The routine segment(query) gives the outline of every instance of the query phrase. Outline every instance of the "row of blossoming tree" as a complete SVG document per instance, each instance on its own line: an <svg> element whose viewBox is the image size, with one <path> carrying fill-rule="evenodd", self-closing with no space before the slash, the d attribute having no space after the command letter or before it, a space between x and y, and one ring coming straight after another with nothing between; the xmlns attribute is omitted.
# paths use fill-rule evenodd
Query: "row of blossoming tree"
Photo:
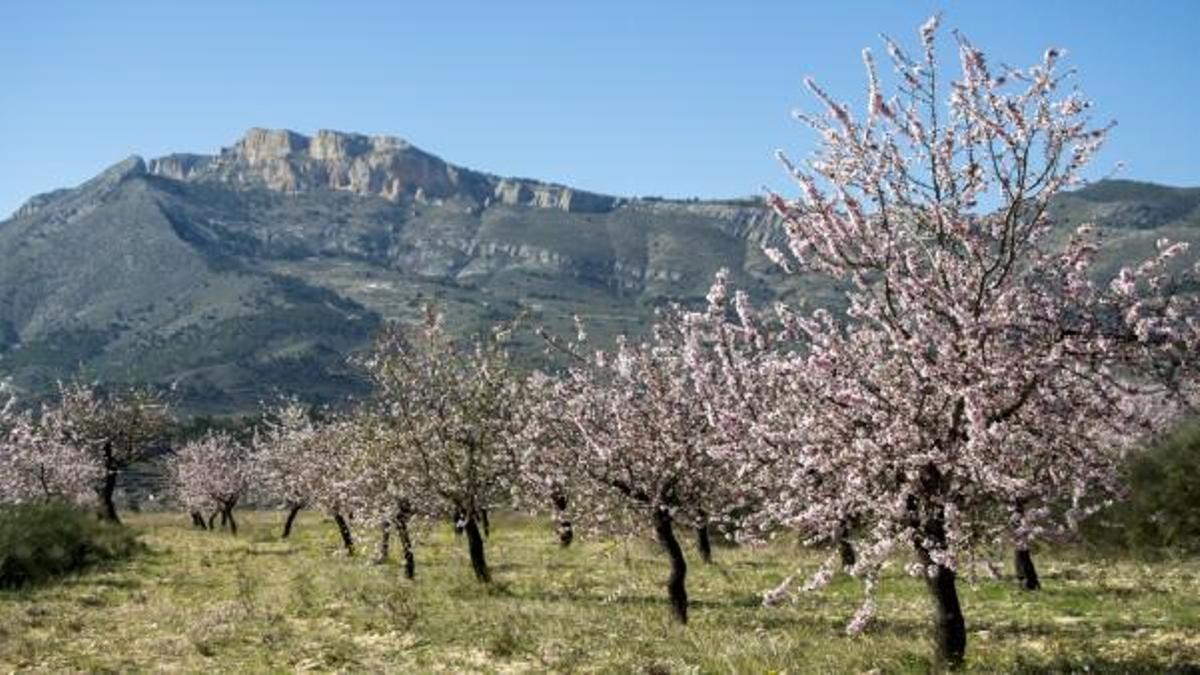
<svg viewBox="0 0 1200 675"><path fill-rule="evenodd" d="M801 164L782 158L801 190L799 199L769 196L784 228L769 256L785 270L826 276L847 290L845 311L778 306L759 310L720 273L702 310L666 310L648 336L607 347L590 344L582 323L576 336L541 335L563 366L555 372L520 374L504 352L510 325L473 340L452 339L432 309L421 326L387 328L360 362L375 383L375 396L350 410L317 416L295 401L273 408L251 441L216 433L183 446L170 462L180 498L198 526L212 528L217 514L236 532L233 507L250 492L286 508L285 538L300 508L320 509L334 519L348 553L364 531L378 536L382 555L392 535L402 543L407 577L415 576L414 524L453 517L464 534L474 574L482 583L492 579L485 554L487 509L506 502L553 510L561 544L570 544L576 526L616 533L652 532L669 560L668 598L675 618L688 621L687 566L680 531L695 531L702 560L711 557L710 532L751 544L790 532L830 553L806 587L817 588L840 569L863 579L866 598L847 629L861 632L875 612L873 592L885 563L909 552L908 571L926 581L934 607L937 657L953 665L965 657L966 628L956 589L962 567L999 544L1015 551L1018 574L1030 590L1038 585L1030 544L1069 536L1077 522L1121 494L1122 458L1193 403L1200 327L1194 295L1182 292L1197 272L1179 263L1184 246L1162 241L1151 258L1102 280L1095 265L1101 236L1089 226L1064 234L1048 215L1054 196L1075 185L1109 129L1090 126L1087 102L1070 85L1056 49L1027 70L991 66L969 41L956 35L961 74L945 82L936 64L937 19L922 26L917 56L885 39L893 73L886 79L864 51L869 96L861 117L808 81L824 112L800 116L820 137L816 154ZM38 416L5 411L0 477L6 495L101 495L111 515L111 484L126 450L146 438L152 405L102 406L89 389L67 389L60 404ZM113 414L141 420L120 431ZM786 591L782 586L764 598L771 605Z"/></svg>

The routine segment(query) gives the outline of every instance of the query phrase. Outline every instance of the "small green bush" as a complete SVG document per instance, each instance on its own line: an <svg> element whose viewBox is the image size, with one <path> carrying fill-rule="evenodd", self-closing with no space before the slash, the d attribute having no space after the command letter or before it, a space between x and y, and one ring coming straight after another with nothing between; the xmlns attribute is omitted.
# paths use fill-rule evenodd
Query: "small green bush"
<svg viewBox="0 0 1200 675"><path fill-rule="evenodd" d="M1200 551L1200 465L1200 421L1193 421L1184 425L1162 441L1131 457L1126 472L1129 489L1128 499L1097 515L1087 526L1088 538L1101 544L1113 545L1133 551L1149 552L1155 550Z"/></svg>
<svg viewBox="0 0 1200 675"><path fill-rule="evenodd" d="M62 575L80 570L99 562L127 558L140 550L141 546L131 531L116 525L100 521L96 515L61 503L46 503L0 507L0 588L11 588L43 582Z"/></svg>

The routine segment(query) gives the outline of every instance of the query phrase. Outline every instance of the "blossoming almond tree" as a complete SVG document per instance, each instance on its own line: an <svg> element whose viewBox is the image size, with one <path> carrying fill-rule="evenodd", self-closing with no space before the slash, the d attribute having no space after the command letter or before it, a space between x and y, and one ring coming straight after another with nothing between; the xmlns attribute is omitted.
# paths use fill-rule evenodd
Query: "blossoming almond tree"
<svg viewBox="0 0 1200 675"><path fill-rule="evenodd" d="M103 476L102 469L85 449L63 442L65 434L55 426L65 421L62 417L48 416L38 419L28 412L17 412L15 398L10 398L0 409L0 504L58 499L79 505L94 505L97 495L96 488Z"/></svg>
<svg viewBox="0 0 1200 675"><path fill-rule="evenodd" d="M651 525L672 566L667 588L674 617L685 624L688 617L687 564L675 530L677 524L704 531L711 523L729 529L728 518L747 502L741 486L720 445L726 440L715 433L694 378L695 345L689 345L678 321L664 321L656 326L653 338L641 344L620 340L614 352L589 351L583 336L569 349L576 361L560 379L540 377L531 380L532 396L543 409L531 415L522 467L529 483L551 489L568 485L573 497L573 514L586 524L610 530L635 532Z"/></svg>
<svg viewBox="0 0 1200 675"><path fill-rule="evenodd" d="M349 448L344 441L348 433L347 420L337 419L315 421L307 407L294 400L281 402L266 415L266 426L254 439L254 469L256 488L268 499L283 503L288 510L282 535L284 539L290 535L296 515L303 507L316 507L329 515L337 525L342 544L348 554L354 554L354 541L348 518L351 514L354 479Z"/></svg>
<svg viewBox="0 0 1200 675"><path fill-rule="evenodd" d="M570 466L561 460L583 445L578 429L560 416L555 397L556 387L554 378L540 371L530 374L527 384L528 393L522 410L523 420L518 454L520 465L517 475L516 500L536 511L543 511L548 504L551 508L555 532L561 547L569 547L576 537L570 508L576 498L571 487L572 475L563 471Z"/></svg>
<svg viewBox="0 0 1200 675"><path fill-rule="evenodd" d="M103 516L110 521L119 522L114 497L118 476L134 463L144 458L147 451L156 443L164 439L172 421L167 403L159 393L149 388L133 388L101 395L93 386L80 383L60 385L58 402L43 412L42 428L59 432L57 441L89 455L102 471L102 478L97 487Z"/></svg>
<svg viewBox="0 0 1200 675"><path fill-rule="evenodd" d="M491 581L480 525L483 512L492 504L510 496L516 469L515 452L520 429L523 383L515 374L503 346L506 327L466 345L450 338L443 329L440 315L430 306L420 327L389 326L382 331L363 363L375 381L380 410L404 445L393 449L404 453L403 464L413 472L413 489L419 491L413 505L425 512L461 516L473 570L479 582Z"/></svg>
<svg viewBox="0 0 1200 675"><path fill-rule="evenodd" d="M1040 63L1026 69L993 68L978 49L961 36L956 41L963 71L948 83L935 60L936 17L920 28L921 51L915 58L889 39L886 43L898 84L896 96L887 96L870 51L864 52L869 87L865 115L858 117L809 79L806 83L826 108L825 115L799 116L820 134L819 150L804 166L785 161L802 191L800 200L770 197L787 230L787 250L768 253L784 266L830 276L851 285L845 322L821 310L809 316L789 314L790 328L808 344L790 365L804 407L794 418L807 445L794 471L798 483L838 485L812 500L781 493L772 505L779 520L810 529L833 531L849 514L861 519L868 545L858 565L869 568L902 544L913 547L936 608L937 655L944 663L959 663L965 654L967 632L956 590L956 571L974 547L1003 532L1022 546L1045 531L1066 525L1112 496L1122 451L1155 425L1146 402L1167 392L1151 383L1168 370L1178 383L1193 372L1198 317L1189 298L1171 292L1180 246L1161 241L1157 255L1105 285L1094 278L1097 233L1085 226L1062 242L1047 211L1054 195L1080 182L1080 173L1099 147L1109 127L1090 127L1087 101L1069 86L1060 50L1048 49Z"/></svg>
<svg viewBox="0 0 1200 675"><path fill-rule="evenodd" d="M255 490L267 499L283 504L287 511L281 538L286 539L290 536L297 515L311 501L313 476L310 470L309 456L317 439L317 426L310 416L308 407L293 399L284 401L265 412L263 425L253 439L254 455Z"/></svg>
<svg viewBox="0 0 1200 675"><path fill-rule="evenodd" d="M169 462L168 466L177 498L189 512L194 513L215 510L221 515L222 525L228 524L231 533L237 535L237 524L232 511L248 490L253 479L252 465L248 448L225 432L212 432L200 439L185 444Z"/></svg>
<svg viewBox="0 0 1200 675"><path fill-rule="evenodd" d="M342 441L348 452L350 473L355 479L350 489L356 518L367 524L378 527L381 534L378 563L386 561L392 532L399 539L402 549L404 576L409 579L415 578L416 562L412 533L414 518L423 515L435 517L441 513L438 506L420 498L420 472L416 467L421 458L410 451L411 445L406 434L407 425L399 423L385 411L373 406L364 406L347 419Z"/></svg>
<svg viewBox="0 0 1200 675"><path fill-rule="evenodd" d="M793 530L799 523L778 517L780 495L787 495L786 505L796 501L820 503L823 494L844 489L837 477L824 476L806 466L812 437L807 433L804 416L810 402L801 378L792 373L801 361L794 356L801 346L778 318L754 310L747 292L731 289L728 270L720 270L708 294L706 310L686 312L679 316L686 356L698 402L702 402L710 426L706 433L709 450L727 469L726 482L736 485L735 520L726 524L742 542L752 543ZM857 570L857 555L850 539L859 519L848 511L813 528L800 528L801 544L829 546L831 554L805 587L809 591L824 584L839 566L848 571ZM869 594L874 579L867 577L868 599L852 623L856 630L868 621L874 606ZM763 601L776 605L786 596L790 578L780 588L766 594ZM785 306L777 308L784 318L791 315Z"/></svg>

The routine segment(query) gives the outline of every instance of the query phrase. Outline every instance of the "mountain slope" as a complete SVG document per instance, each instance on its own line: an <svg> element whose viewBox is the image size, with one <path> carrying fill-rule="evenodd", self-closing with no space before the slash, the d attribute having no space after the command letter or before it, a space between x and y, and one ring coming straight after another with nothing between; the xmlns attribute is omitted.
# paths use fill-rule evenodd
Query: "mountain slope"
<svg viewBox="0 0 1200 675"><path fill-rule="evenodd" d="M758 202L700 203L629 201L533 181L502 178L453 166L398 140L323 131L311 139L290 132L255 130L216 156L176 155L145 162L134 156L83 185L34 197L0 228L0 374L28 391L48 391L56 380L82 373L108 380L178 382L184 406L196 411L221 412L247 408L278 391L298 392L315 400L334 400L362 389L345 356L366 344L381 320L417 317L424 302L436 299L458 331L477 331L526 307L548 324L567 326L573 313L583 314L599 337L640 332L658 303L701 298L718 266L733 266L740 281L765 299L779 293L781 276L762 257L758 240L770 234L771 220ZM539 349L527 336L524 356L536 359Z"/></svg>
<svg viewBox="0 0 1200 675"><path fill-rule="evenodd" d="M835 290L819 280L785 277L761 255L761 243L779 236L776 221L758 200L706 201L628 200L531 180L501 177L452 165L399 139L323 131L310 138L293 132L252 129L238 142L214 155L173 155L148 161L131 157L77 188L38 195L0 226L0 376L29 391L48 391L56 380L82 372L112 381L178 382L182 406L197 413L245 410L277 392L294 392L316 401L333 401L365 390L346 357L366 344L382 320L417 318L425 301L436 300L457 332L472 333L527 308L536 322L567 331L574 313L585 317L595 338L644 331L656 307L671 301L700 302L717 268L731 267L735 282L762 301L779 298L821 304L837 300ZM1110 181L1062 197L1054 215L1068 225L1089 218L1113 227L1112 264L1149 249L1157 236L1194 239L1200 230L1200 191ZM541 347L528 334L518 346L522 359L540 359Z"/></svg>

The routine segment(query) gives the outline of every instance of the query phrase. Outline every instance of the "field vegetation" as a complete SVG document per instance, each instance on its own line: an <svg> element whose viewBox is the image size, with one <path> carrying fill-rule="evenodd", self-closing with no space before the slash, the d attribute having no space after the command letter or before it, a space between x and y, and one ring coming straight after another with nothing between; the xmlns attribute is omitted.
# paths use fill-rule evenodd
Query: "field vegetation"
<svg viewBox="0 0 1200 675"><path fill-rule="evenodd" d="M415 581L404 580L398 559L374 566L370 549L350 558L342 553L335 525L315 513L303 511L289 540L279 540L282 513L242 514L240 535L195 530L183 513L130 514L126 519L149 548L139 558L69 578L61 584L0 592L0 670L132 672L179 670L196 672L338 671L355 672L927 672L931 667L929 599L923 584L890 565L879 588L880 617L864 635L847 637L844 625L861 601L862 584L843 576L813 594L795 588L791 602L763 608L760 593L793 574L800 578L816 569L825 553L800 549L792 537L760 549L717 547L712 565L700 565L690 539L692 614L688 626L678 625L663 608L664 566L657 545L651 539L615 540L580 535L569 549L559 546L550 521L511 515L494 519L489 547L495 583L482 587L473 578L465 549L448 524L418 532L420 565ZM1039 556L1044 590L1026 593L1010 577L993 580L982 566L964 575L961 593L973 647L967 670L982 672L1196 672L1200 658L1200 561L1166 555L1152 560L1065 548Z"/></svg>

